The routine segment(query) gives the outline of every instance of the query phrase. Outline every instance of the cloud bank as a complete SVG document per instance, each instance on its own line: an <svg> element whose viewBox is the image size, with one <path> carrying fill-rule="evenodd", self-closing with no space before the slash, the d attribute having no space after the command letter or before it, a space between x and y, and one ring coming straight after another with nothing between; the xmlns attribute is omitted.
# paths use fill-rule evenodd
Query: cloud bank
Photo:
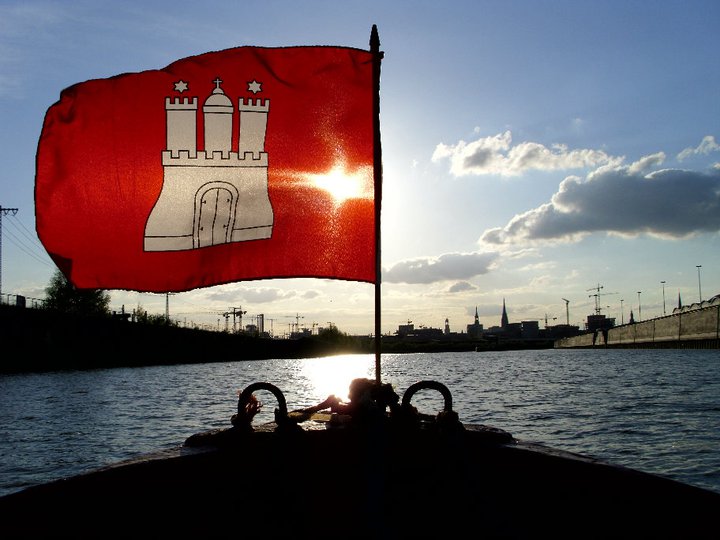
<svg viewBox="0 0 720 540"><path fill-rule="evenodd" d="M575 169L587 167L594 167L613 161L612 157L600 150L584 149L569 150L566 145L556 144L549 147L533 142L523 142L513 146L511 132L507 131L503 133L479 139L471 142L459 141L456 145L437 144L431 160L439 162L449 158L450 164L450 171L454 176L483 175L517 176L528 170L542 170L546 171Z"/></svg>
<svg viewBox="0 0 720 540"><path fill-rule="evenodd" d="M492 264L499 257L497 252L475 252L473 253L456 253L444 254L438 257L419 258L400 262L387 269L383 270L382 278L384 282L394 283L425 284L449 280L466 280L478 275L487 273Z"/></svg>
<svg viewBox="0 0 720 540"><path fill-rule="evenodd" d="M503 227L486 230L480 238L480 243L494 245L521 243L532 241L576 241L588 234L599 232L630 236L645 234L666 239L677 239L705 232L720 231L720 169L703 172L676 169L666 169L648 172L649 168L661 164L664 158L662 152L641 159L629 165L606 165L588 174L586 178L571 176L562 181L550 202L514 217Z"/></svg>

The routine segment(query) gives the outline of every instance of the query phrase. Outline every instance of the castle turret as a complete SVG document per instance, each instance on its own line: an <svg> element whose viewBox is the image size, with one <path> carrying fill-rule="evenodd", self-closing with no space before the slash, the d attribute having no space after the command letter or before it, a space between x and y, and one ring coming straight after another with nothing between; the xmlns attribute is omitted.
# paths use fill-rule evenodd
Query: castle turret
<svg viewBox="0 0 720 540"><path fill-rule="evenodd" d="M228 158L231 150L232 136L232 122L233 106L231 100L227 97L219 86L222 81L218 78L214 82L216 86L212 93L205 102L203 107L204 117L204 132L205 138L204 143L206 156L211 159L213 152L222 152L223 158Z"/></svg>
<svg viewBox="0 0 720 540"><path fill-rule="evenodd" d="M166 120L167 125L166 134L166 150L170 152L172 156L177 157L181 151L187 151L189 156L194 158L197 152L196 143L196 134L197 112L198 105L197 97L190 98L165 98Z"/></svg>
<svg viewBox="0 0 720 540"><path fill-rule="evenodd" d="M239 102L238 110L240 114L240 130L239 148L238 153L241 158L247 153L251 153L257 159L260 153L264 152L264 144L267 122L267 117L269 109L269 99L262 102L259 98L254 102L250 98L245 104L245 100L241 98Z"/></svg>

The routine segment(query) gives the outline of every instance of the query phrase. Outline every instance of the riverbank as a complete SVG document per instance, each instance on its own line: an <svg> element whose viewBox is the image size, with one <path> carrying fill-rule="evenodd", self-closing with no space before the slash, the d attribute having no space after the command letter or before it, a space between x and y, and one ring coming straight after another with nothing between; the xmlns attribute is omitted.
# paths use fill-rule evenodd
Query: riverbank
<svg viewBox="0 0 720 540"><path fill-rule="evenodd" d="M164 365L278 358L306 358L345 353L364 352L363 345L347 339L324 340L317 336L298 340L274 339L180 327L137 323L110 317L89 317L73 316L40 309L25 309L12 306L0 306L0 339L3 344L3 354L0 366L0 373L34 372L156 365Z"/></svg>
<svg viewBox="0 0 720 540"><path fill-rule="evenodd" d="M155 324L132 323L122 319L109 317L80 317L39 309L20 308L15 306L0 305L0 339L3 344L3 355L0 361L0 373L43 372L50 371L221 362L231 361L320 357L341 354L371 354L375 352L374 338L370 336L350 336L339 332L293 339L276 339ZM553 340L510 340L504 341L468 340L405 340L390 337L380 345L383 353L393 353L495 351L553 348Z"/></svg>

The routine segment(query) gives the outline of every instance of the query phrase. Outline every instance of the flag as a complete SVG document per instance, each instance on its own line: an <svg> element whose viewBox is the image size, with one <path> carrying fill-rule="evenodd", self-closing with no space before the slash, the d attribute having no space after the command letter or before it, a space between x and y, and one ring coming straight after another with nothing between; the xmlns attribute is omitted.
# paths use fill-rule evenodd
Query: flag
<svg viewBox="0 0 720 540"><path fill-rule="evenodd" d="M275 48L239 47L181 59L161 69L86 81L65 89L46 114L38 146L35 186L36 226L39 238L56 264L76 287L162 292L176 292L242 280L295 277L331 278L376 283L375 203L374 166L376 84L373 79L373 52L345 47L311 46Z"/></svg>

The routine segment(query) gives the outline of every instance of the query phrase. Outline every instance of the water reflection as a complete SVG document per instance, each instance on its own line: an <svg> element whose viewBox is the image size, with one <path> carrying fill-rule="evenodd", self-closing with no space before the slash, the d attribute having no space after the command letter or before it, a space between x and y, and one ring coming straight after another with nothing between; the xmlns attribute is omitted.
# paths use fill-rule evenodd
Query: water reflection
<svg viewBox="0 0 720 540"><path fill-rule="evenodd" d="M355 378L364 377L375 378L368 368L369 360L373 355L340 355L330 357L313 359L303 364L303 374L309 381L312 387L311 394L317 397L320 401L330 395L334 395L347 402L350 382Z"/></svg>
<svg viewBox="0 0 720 540"><path fill-rule="evenodd" d="M348 399L349 384L352 380L359 377L374 377L374 355L336 355L328 357L280 361L269 361L266 365L269 373L280 378L269 377L269 382L273 383L282 391L287 403L288 410L299 409L320 403L330 395L335 395L344 401ZM253 420L253 424L274 421L274 411L277 407L276 397L270 392L262 390L255 393L263 406ZM268 377L263 376L259 379L267 380Z"/></svg>

